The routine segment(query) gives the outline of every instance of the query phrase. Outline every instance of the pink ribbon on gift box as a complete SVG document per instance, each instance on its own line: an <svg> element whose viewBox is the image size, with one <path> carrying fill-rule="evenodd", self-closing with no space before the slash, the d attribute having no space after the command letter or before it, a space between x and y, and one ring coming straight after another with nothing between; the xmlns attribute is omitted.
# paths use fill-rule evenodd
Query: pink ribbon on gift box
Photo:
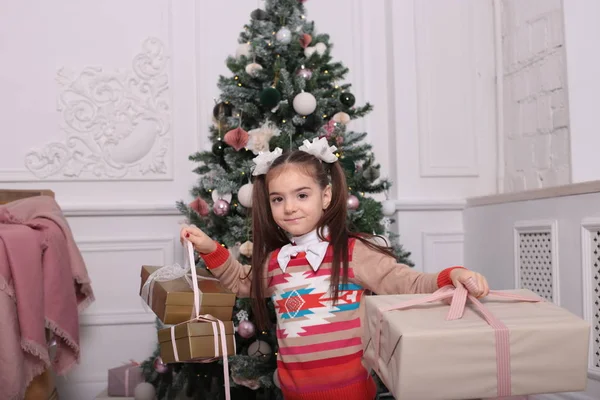
<svg viewBox="0 0 600 400"><path fill-rule="evenodd" d="M475 281L470 278L466 284L467 288L463 287L444 286L429 296L403 302L397 305L379 309L375 335L375 369L379 374L379 358L381 329L383 314L388 311L405 309L419 305L437 301L451 299L449 311L446 320L454 320L462 318L468 298L471 303L482 315L485 321L494 329L495 337L497 376L497 397L511 396L510 351L509 329L506 325L492 314L476 297L469 294L467 289L477 288ZM544 300L540 298L534 298L496 291L490 291L489 296L493 296L527 302L539 302Z"/></svg>
<svg viewBox="0 0 600 400"><path fill-rule="evenodd" d="M198 286L198 278L194 264L193 246L187 239L185 243L191 271L192 278L191 280L194 297L194 308L191 319L176 325L171 326L170 331L171 341L176 362L180 362L176 344L175 331L175 327L179 325L186 324L190 322L210 322L212 325L214 340L214 357L189 360L185 360L185 362L207 363L212 362L222 357L223 359L223 369L224 375L226 400L230 400L230 390L229 375L228 356L227 358L228 348L225 333L224 322L209 314L199 315L202 294ZM234 339L234 352L237 352L236 345ZM220 336L221 352L219 350L219 338Z"/></svg>
<svg viewBox="0 0 600 400"><path fill-rule="evenodd" d="M141 365L139 363L132 360L130 360L130 367L125 370L124 382L125 396L130 396L129 379L130 374L129 370L133 368L137 368Z"/></svg>

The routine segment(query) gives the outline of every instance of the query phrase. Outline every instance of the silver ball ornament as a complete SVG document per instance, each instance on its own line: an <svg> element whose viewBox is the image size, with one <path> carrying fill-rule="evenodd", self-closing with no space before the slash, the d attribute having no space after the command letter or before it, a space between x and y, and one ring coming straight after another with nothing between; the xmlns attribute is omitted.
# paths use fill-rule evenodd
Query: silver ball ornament
<svg viewBox="0 0 600 400"><path fill-rule="evenodd" d="M230 204L226 201L222 199L219 199L214 203L213 208L214 213L218 216L224 216L228 214L230 209Z"/></svg>
<svg viewBox="0 0 600 400"><path fill-rule="evenodd" d="M153 363L153 367L156 372L160 374L162 374L168 371L168 365L164 363L161 357L157 356L154 360Z"/></svg>
<svg viewBox="0 0 600 400"><path fill-rule="evenodd" d="M306 80L310 80L313 74L313 71L310 69L303 66L299 69L298 68L297 75L299 76Z"/></svg>
<svg viewBox="0 0 600 400"><path fill-rule="evenodd" d="M255 326L251 321L245 320L240 322L237 328L237 331L240 336L247 339L248 338L253 337L256 331Z"/></svg>
<svg viewBox="0 0 600 400"><path fill-rule="evenodd" d="M347 200L347 205L348 209L353 210L359 209L358 208L360 203L358 198L356 196L352 195L350 195Z"/></svg>
<svg viewBox="0 0 600 400"><path fill-rule="evenodd" d="M282 27L276 34L276 37L277 41L283 44L289 44L291 41L292 35L290 30L286 27Z"/></svg>

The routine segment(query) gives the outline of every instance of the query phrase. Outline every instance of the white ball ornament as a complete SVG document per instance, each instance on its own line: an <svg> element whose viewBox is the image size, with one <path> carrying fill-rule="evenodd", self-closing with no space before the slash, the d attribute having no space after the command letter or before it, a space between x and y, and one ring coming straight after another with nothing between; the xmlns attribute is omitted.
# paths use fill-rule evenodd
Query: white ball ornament
<svg viewBox="0 0 600 400"><path fill-rule="evenodd" d="M239 45L236 50L236 57L239 58L243 56L248 57L250 56L250 52L251 46L249 43L243 43Z"/></svg>
<svg viewBox="0 0 600 400"><path fill-rule="evenodd" d="M347 113L343 112L339 112L334 115L333 114L332 120L337 123L343 124L345 125L349 123L351 119L350 120L350 116Z"/></svg>
<svg viewBox="0 0 600 400"><path fill-rule="evenodd" d="M147 382L141 382L135 387L134 394L134 400L155 400L155 389L153 385Z"/></svg>
<svg viewBox="0 0 600 400"><path fill-rule="evenodd" d="M395 215L396 211L396 206L393 200L386 200L382 202L382 213L386 216L391 216Z"/></svg>
<svg viewBox="0 0 600 400"><path fill-rule="evenodd" d="M293 107L296 112L301 115L308 115L314 112L316 108L317 104L315 97L310 93L306 92L302 92L294 97L293 103Z"/></svg>
<svg viewBox="0 0 600 400"><path fill-rule="evenodd" d="M256 341L250 344L248 348L248 355L254 357L266 357L270 355L272 351L272 350L270 346L267 342L260 340L256 340Z"/></svg>
<svg viewBox="0 0 600 400"><path fill-rule="evenodd" d="M238 192L238 200L241 205L247 208L251 208L252 206L252 198L253 184L251 183L247 183L240 188Z"/></svg>
<svg viewBox="0 0 600 400"><path fill-rule="evenodd" d="M263 68L260 64L256 63L250 63L252 64L248 64L245 68L246 74L247 72L250 76L255 77L263 70Z"/></svg>
<svg viewBox="0 0 600 400"><path fill-rule="evenodd" d="M320 56L324 55L327 49L327 46L323 43L317 43L315 46L316 51Z"/></svg>
<svg viewBox="0 0 600 400"><path fill-rule="evenodd" d="M276 34L276 37L277 41L283 44L290 44L292 35L290 30L286 27L282 27Z"/></svg>

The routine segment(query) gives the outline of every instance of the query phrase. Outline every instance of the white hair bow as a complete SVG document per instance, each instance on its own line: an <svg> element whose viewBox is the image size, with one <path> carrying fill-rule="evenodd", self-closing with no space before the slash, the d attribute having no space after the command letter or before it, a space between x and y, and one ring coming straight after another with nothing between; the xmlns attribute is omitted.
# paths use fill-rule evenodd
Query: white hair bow
<svg viewBox="0 0 600 400"><path fill-rule="evenodd" d="M252 173L253 176L261 175L267 173L271 165L274 161L276 159L282 154L282 149L278 147L273 150L274 151L268 152L261 152L258 156L253 159L253 161L256 165Z"/></svg>
<svg viewBox="0 0 600 400"><path fill-rule="evenodd" d="M337 147L329 145L325 137L322 138L317 138L313 139L312 143L308 140L304 140L303 145L299 147L299 150L306 152L325 162L330 163L336 162L338 159L335 153ZM271 165L282 153L282 149L278 147L270 152L261 152L252 160L256 165L252 173L253 176L263 175L267 173Z"/></svg>
<svg viewBox="0 0 600 400"><path fill-rule="evenodd" d="M335 154L337 147L333 146L329 146L326 138L322 137L318 139L317 138L313 139L312 143L307 140L304 140L303 145L299 147L299 150L304 151L308 153L313 155L322 161L329 163L337 162L338 158Z"/></svg>

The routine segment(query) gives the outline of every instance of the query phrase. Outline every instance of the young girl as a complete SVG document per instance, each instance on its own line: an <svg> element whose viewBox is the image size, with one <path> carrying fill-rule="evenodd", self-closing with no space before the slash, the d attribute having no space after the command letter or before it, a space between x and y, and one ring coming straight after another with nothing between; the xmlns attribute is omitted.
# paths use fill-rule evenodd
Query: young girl
<svg viewBox="0 0 600 400"><path fill-rule="evenodd" d="M281 155L281 149L259 155L256 159L252 214L253 222L253 245L252 266L243 265L231 257L229 252L196 227L183 227L180 239L190 241L203 258L207 266L222 283L240 297L253 297L254 313L260 328L265 329L268 323L265 297L272 297L277 315L278 361L278 377L285 400L341 399L346 400L373 400L377 394L375 384L363 365L362 321L364 313L361 303L365 291L383 294L430 293L446 285L460 285L472 277L479 284L470 293L480 298L488 294L488 286L484 276L460 267L447 268L438 274L421 273L397 263L390 250L373 244L371 235L349 232L346 222L347 189L344 172L325 138L306 143L298 150Z"/></svg>

